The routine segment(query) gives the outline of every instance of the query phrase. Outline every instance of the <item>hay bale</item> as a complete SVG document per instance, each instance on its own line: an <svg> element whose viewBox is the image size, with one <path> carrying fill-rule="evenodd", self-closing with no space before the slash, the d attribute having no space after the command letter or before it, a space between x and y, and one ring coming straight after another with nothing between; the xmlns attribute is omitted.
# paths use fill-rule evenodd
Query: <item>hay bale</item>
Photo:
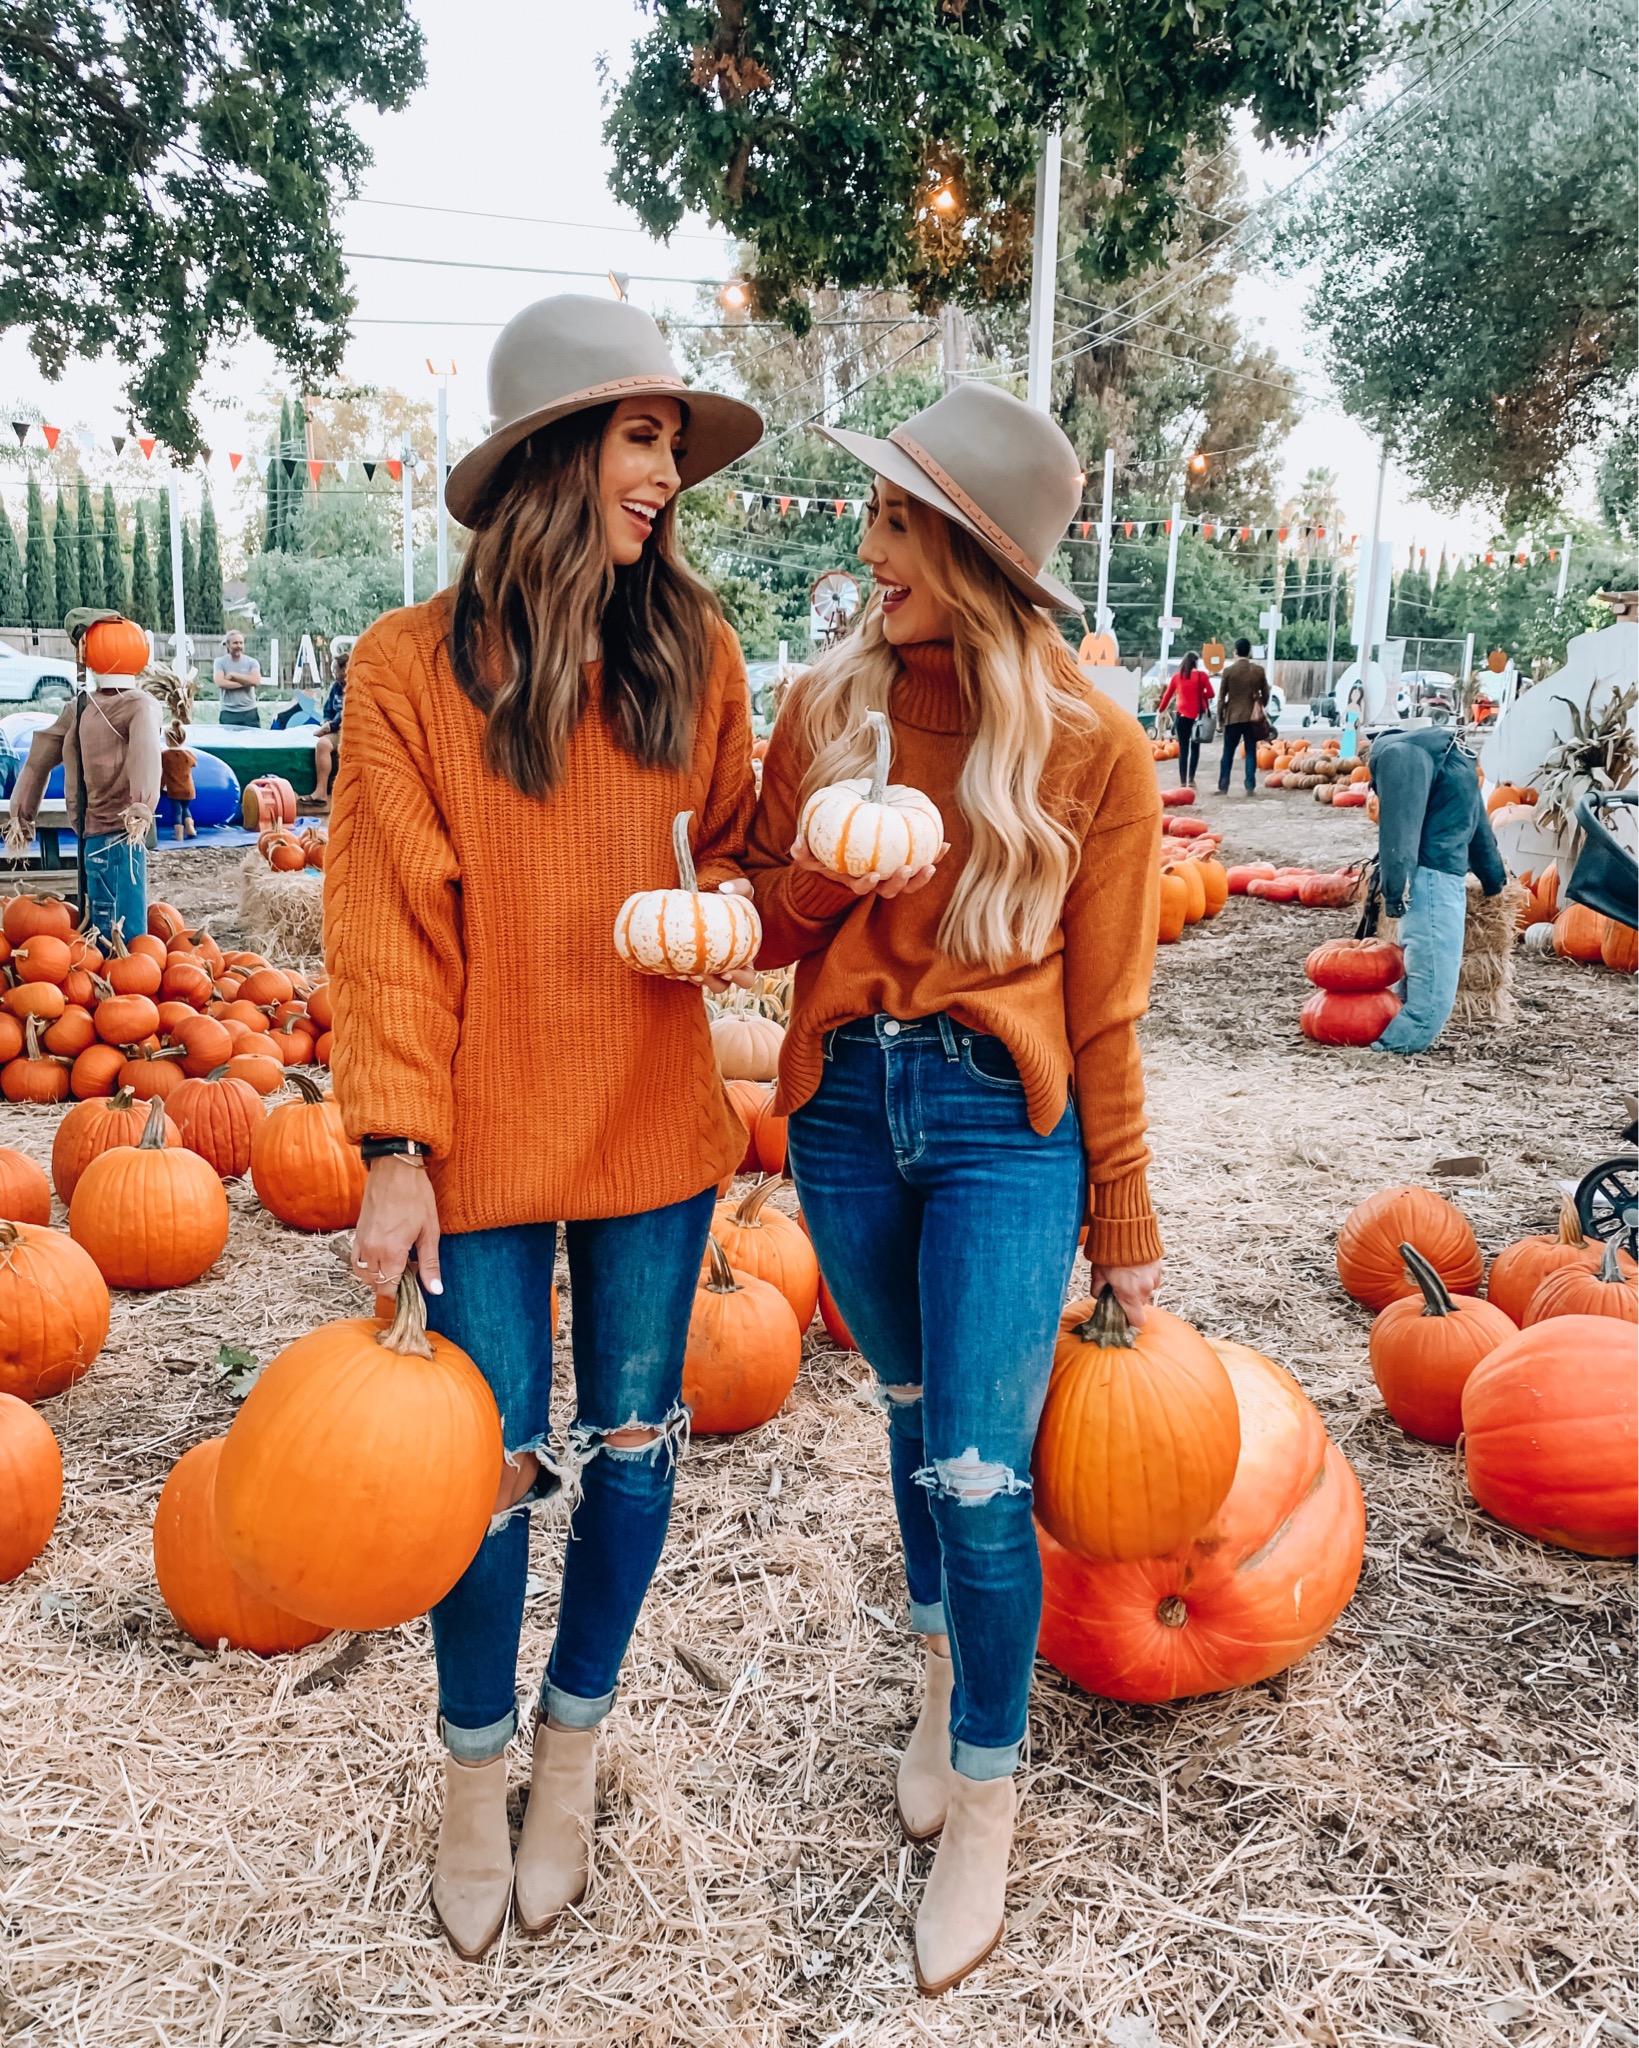
<svg viewBox="0 0 1639 2048"><path fill-rule="evenodd" d="M284 873L273 870L259 852L248 852L239 868L239 923L249 947L283 964L308 965L323 961L323 872L314 868Z"/></svg>
<svg viewBox="0 0 1639 2048"><path fill-rule="evenodd" d="M1511 881L1500 894L1486 898L1476 878L1468 877L1463 961L1450 1023L1461 1026L1513 1023L1519 1015L1513 994L1514 956L1518 913L1525 896L1519 884Z"/></svg>

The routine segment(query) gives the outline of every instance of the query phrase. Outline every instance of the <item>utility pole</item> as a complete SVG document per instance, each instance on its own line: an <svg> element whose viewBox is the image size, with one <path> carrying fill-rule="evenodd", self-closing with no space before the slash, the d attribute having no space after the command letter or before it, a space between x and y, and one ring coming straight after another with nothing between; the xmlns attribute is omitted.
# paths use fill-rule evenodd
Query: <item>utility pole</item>
<svg viewBox="0 0 1639 2048"><path fill-rule="evenodd" d="M1563 538L1556 595L1556 603L1562 602L1566 595L1572 544L1572 537L1568 532Z"/></svg>
<svg viewBox="0 0 1639 2048"><path fill-rule="evenodd" d="M1182 497L1174 497L1169 524L1169 542L1163 612L1158 622L1161 634L1160 666L1164 674L1168 664L1175 622L1173 607L1177 558L1181 525Z"/></svg>
<svg viewBox="0 0 1639 2048"><path fill-rule="evenodd" d="M403 550L404 602L407 608L415 603L412 517L413 477L413 453L411 439L406 433L401 444L402 540Z"/></svg>
<svg viewBox="0 0 1639 2048"><path fill-rule="evenodd" d="M959 306L948 302L940 308L940 338L943 391L947 395L967 376L967 326L965 314Z"/></svg>
<svg viewBox="0 0 1639 2048"><path fill-rule="evenodd" d="M1027 392L1029 406L1044 411L1051 411L1051 397L1061 157L1061 139L1058 129L1047 130L1037 168Z"/></svg>
<svg viewBox="0 0 1639 2048"><path fill-rule="evenodd" d="M445 502L444 491L447 472L447 373L439 372L437 393L436 478L437 586L440 591L447 586L449 578L448 510Z"/></svg>
<svg viewBox="0 0 1639 2048"><path fill-rule="evenodd" d="M1103 488L1095 627L1099 633L1109 633L1114 618L1107 600L1112 541L1113 515L1113 477L1114 461L1113 448L1107 446L1104 456Z"/></svg>
<svg viewBox="0 0 1639 2048"><path fill-rule="evenodd" d="M185 618L181 508L178 471L173 464L168 475L168 502L174 634L174 660L178 674L185 675L191 665Z"/></svg>
<svg viewBox="0 0 1639 2048"><path fill-rule="evenodd" d="M1339 557L1334 546L1328 613L1328 643L1324 695L1329 698L1333 694L1337 606L1339 573Z"/></svg>

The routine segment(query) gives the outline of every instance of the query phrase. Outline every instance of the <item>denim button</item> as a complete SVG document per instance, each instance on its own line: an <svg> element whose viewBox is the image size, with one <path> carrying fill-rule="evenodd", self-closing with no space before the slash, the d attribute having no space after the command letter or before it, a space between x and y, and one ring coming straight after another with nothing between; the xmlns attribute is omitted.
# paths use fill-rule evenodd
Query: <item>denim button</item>
<svg viewBox="0 0 1639 2048"><path fill-rule="evenodd" d="M885 1021L883 1028L885 1035L891 1037L898 1035L901 1027L898 1020L890 1018Z"/></svg>

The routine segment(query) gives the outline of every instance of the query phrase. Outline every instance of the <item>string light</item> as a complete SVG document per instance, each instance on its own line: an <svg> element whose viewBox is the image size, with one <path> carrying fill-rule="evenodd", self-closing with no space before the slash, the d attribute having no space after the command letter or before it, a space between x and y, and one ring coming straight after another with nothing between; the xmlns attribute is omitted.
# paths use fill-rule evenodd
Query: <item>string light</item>
<svg viewBox="0 0 1639 2048"><path fill-rule="evenodd" d="M732 311L742 310L749 302L749 293L744 283L736 280L732 280L723 287L720 296L720 302L726 308Z"/></svg>

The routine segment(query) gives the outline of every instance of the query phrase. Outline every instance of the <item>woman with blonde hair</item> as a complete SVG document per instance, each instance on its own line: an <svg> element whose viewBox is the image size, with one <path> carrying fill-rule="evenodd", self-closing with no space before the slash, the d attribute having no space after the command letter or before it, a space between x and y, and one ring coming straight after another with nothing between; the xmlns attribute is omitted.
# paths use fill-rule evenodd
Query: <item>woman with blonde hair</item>
<svg viewBox="0 0 1639 2048"><path fill-rule="evenodd" d="M1084 681L1046 608L1081 608L1042 568L1076 510L1081 481L1073 448L1050 418L987 386L965 384L881 441L837 430L830 437L877 473L859 553L876 583L859 625L790 695L770 745L746 862L764 924L763 964L798 963L776 1108L789 1112L789 1159L821 1265L843 1316L881 1385L913 1626L925 1639L925 1698L896 1777L897 1813L912 1842L943 1835L915 1924L916 1979L930 1996L960 1981L998 1942L1041 1598L1029 1462L1082 1221L1094 1292L1108 1286L1136 1325L1159 1284L1161 1244L1146 1185L1143 1085L1134 1025L1146 1006L1156 936L1159 799L1150 751L1136 722ZM938 808L946 843L918 864L841 879L833 837L812 824L807 801L823 788L868 774L881 716L891 732L894 783L920 791Z"/></svg>
<svg viewBox="0 0 1639 2048"><path fill-rule="evenodd" d="M370 1163L353 1264L362 1283L390 1292L413 1254L431 1323L473 1357L497 1398L507 1456L490 1531L464 1576L431 1613L446 1771L432 1897L453 1947L470 1960L490 1946L513 1900L521 1927L536 1932L581 1896L589 1879L596 1736L663 1542L688 1418L680 1396L683 1345L717 1183L739 1163L745 1136L722 1094L699 986L630 970L613 949L617 911L631 892L674 885L673 820L690 812L699 886L750 893L738 870L752 801L749 692L738 646L712 595L679 558L674 498L754 444L762 423L747 405L685 387L651 318L631 305L564 295L529 306L502 331L488 367L494 431L450 473L445 498L472 534L454 591L381 619L354 649L327 865L326 929L335 1012L335 1085L348 1131ZM555 1497L569 1517L553 1645L540 1692L529 1801L514 1865L507 1815L507 1749L519 1722L514 1689L533 1508ZM572 1292L576 1416L562 1444L548 1437L553 1355L550 1308L558 1224L564 1224Z"/></svg>

